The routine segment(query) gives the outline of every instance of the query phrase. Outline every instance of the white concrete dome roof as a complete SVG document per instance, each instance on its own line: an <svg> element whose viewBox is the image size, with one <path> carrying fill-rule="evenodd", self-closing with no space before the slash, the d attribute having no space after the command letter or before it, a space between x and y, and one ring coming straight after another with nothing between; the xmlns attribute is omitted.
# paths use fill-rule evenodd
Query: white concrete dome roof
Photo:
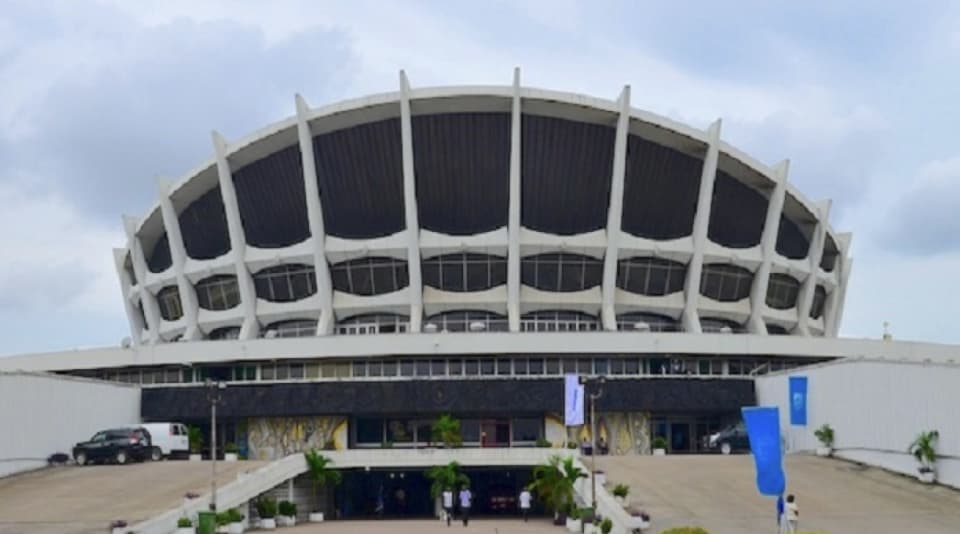
<svg viewBox="0 0 960 534"><path fill-rule="evenodd" d="M234 142L213 134L213 157L174 183L159 181L159 202L141 219L124 217L128 244L114 253L135 344L185 340L402 332L606 330L713 332L836 336L850 267L850 234L835 234L828 223L830 202L811 202L787 181L788 162L767 166L720 140L720 120L704 131L631 107L629 87L614 101L520 86L518 72L512 86L410 88L402 72L400 90L312 109L298 96L295 115Z"/></svg>

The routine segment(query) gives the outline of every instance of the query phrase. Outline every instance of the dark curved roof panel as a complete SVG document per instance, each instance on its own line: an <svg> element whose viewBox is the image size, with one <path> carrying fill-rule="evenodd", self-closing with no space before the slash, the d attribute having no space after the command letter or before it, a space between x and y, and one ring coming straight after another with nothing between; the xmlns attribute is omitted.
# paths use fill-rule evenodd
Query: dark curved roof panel
<svg viewBox="0 0 960 534"><path fill-rule="evenodd" d="M241 218L248 244L263 248L279 248L299 243L310 236L306 207L301 156L298 145L293 145L233 171L233 176Z"/></svg>
<svg viewBox="0 0 960 534"><path fill-rule="evenodd" d="M405 228L401 135L400 118L391 118L318 135L313 138L318 183L323 211L326 234L346 239L368 239L395 234Z"/></svg>
<svg viewBox="0 0 960 534"><path fill-rule="evenodd" d="M168 235L164 231L146 258L147 265L149 270L154 273L160 273L169 268L172 264L172 258L170 249Z"/></svg>
<svg viewBox="0 0 960 534"><path fill-rule="evenodd" d="M613 159L615 132L613 127L534 115L524 114L522 118L521 180L522 184L522 226L541 232L568 235L590 232L606 227Z"/></svg>
<svg viewBox="0 0 960 534"><path fill-rule="evenodd" d="M725 172L718 170L715 179L708 234L709 238L715 243L732 248L748 248L758 245L761 239L766 216L768 200L762 193L738 180Z"/></svg>
<svg viewBox="0 0 960 534"><path fill-rule="evenodd" d="M691 235L697 206L703 160L646 140L634 134L628 137L622 220L622 230L637 237L661 240L680 238Z"/></svg>
<svg viewBox="0 0 960 534"><path fill-rule="evenodd" d="M216 258L230 251L231 247L227 221L219 184L202 195L186 207L179 215L179 222L186 251L189 257L200 260Z"/></svg>
<svg viewBox="0 0 960 534"><path fill-rule="evenodd" d="M511 118L509 113L447 113L412 117L413 144L420 228L446 234L463 235L482 233L506 226L508 220Z"/></svg>

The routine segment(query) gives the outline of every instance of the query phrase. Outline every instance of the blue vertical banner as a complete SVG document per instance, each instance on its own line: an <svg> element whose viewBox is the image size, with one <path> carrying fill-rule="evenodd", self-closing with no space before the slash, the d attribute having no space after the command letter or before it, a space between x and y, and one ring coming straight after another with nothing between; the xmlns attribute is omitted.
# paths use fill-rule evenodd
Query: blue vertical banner
<svg viewBox="0 0 960 534"><path fill-rule="evenodd" d="M790 424L796 426L807 426L807 403L808 381L807 376L790 376L789 380Z"/></svg>
<svg viewBox="0 0 960 534"><path fill-rule="evenodd" d="M565 409L564 418L566 426L584 425L584 387L580 384L578 375L574 374L565 374L564 405Z"/></svg>
<svg viewBox="0 0 960 534"><path fill-rule="evenodd" d="M779 411L777 407L745 407L741 409L747 430L750 446L755 462L757 487L760 494L771 496L780 496L785 492L786 478L783 468L780 432Z"/></svg>

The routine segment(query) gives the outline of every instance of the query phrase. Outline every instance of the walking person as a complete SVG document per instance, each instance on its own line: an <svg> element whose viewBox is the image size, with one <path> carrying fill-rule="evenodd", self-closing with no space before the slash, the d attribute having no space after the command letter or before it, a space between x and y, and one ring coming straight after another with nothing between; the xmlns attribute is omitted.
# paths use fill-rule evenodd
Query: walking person
<svg viewBox="0 0 960 534"><path fill-rule="evenodd" d="M524 488L519 497L520 506L524 522L528 522L528 518L531 505L532 497L530 492L528 489Z"/></svg>
<svg viewBox="0 0 960 534"><path fill-rule="evenodd" d="M450 488L446 488L442 493L442 503L445 515L446 515L446 521L448 528L451 524L451 520L453 513L453 498L454 500L453 492Z"/></svg>
<svg viewBox="0 0 960 534"><path fill-rule="evenodd" d="M464 527L468 526L470 509L472 504L472 494L468 486L466 486L459 492L459 498L462 517L463 525Z"/></svg>
<svg viewBox="0 0 960 534"><path fill-rule="evenodd" d="M797 532L797 529L799 517L799 510L794 495L787 495L785 507L786 533L793 534Z"/></svg>
<svg viewBox="0 0 960 534"><path fill-rule="evenodd" d="M786 528L784 515L785 513L785 504L784 499L782 493L777 499L776 507L777 513L776 511L777 530L778 534L783 534Z"/></svg>

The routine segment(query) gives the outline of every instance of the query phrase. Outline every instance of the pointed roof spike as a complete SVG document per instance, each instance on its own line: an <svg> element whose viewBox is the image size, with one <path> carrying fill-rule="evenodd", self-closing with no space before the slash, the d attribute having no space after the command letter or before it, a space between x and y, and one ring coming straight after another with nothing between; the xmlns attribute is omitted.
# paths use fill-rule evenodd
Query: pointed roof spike
<svg viewBox="0 0 960 534"><path fill-rule="evenodd" d="M828 220L830 212L832 205L832 199L823 199L814 203L815 206L820 213L821 216L824 221Z"/></svg>
<svg viewBox="0 0 960 534"><path fill-rule="evenodd" d="M618 98L618 102L623 106L629 107L630 98L631 92L631 86L628 84L623 87L623 88Z"/></svg>
<svg viewBox="0 0 960 534"><path fill-rule="evenodd" d="M717 118L706 130L709 137L714 140L719 140L722 127L722 118Z"/></svg>
<svg viewBox="0 0 960 534"><path fill-rule="evenodd" d="M216 130L211 131L211 136L215 149L219 151L226 151L227 143L226 139Z"/></svg>
<svg viewBox="0 0 960 534"><path fill-rule="evenodd" d="M131 215L123 214L122 219L123 225L128 238L132 237L135 234L137 225L139 224L139 219L136 217Z"/></svg>
<svg viewBox="0 0 960 534"><path fill-rule="evenodd" d="M402 92L410 92L410 86L408 78L404 70L402 68L399 72L400 88Z"/></svg>
<svg viewBox="0 0 960 534"><path fill-rule="evenodd" d="M836 237L839 242L840 247L844 252L849 251L850 246L852 242L853 234L850 232L837 233Z"/></svg>
<svg viewBox="0 0 960 534"><path fill-rule="evenodd" d="M154 175L154 181L158 189L159 194L163 196L168 196L173 186L173 182L159 175Z"/></svg>
<svg viewBox="0 0 960 534"><path fill-rule="evenodd" d="M521 74L521 70L519 66L518 66L514 68L513 75L513 86L515 87L519 87L520 85Z"/></svg>
<svg viewBox="0 0 960 534"><path fill-rule="evenodd" d="M301 94L297 93L295 95L295 103L297 115L306 115L310 110L310 108L304 97Z"/></svg>

